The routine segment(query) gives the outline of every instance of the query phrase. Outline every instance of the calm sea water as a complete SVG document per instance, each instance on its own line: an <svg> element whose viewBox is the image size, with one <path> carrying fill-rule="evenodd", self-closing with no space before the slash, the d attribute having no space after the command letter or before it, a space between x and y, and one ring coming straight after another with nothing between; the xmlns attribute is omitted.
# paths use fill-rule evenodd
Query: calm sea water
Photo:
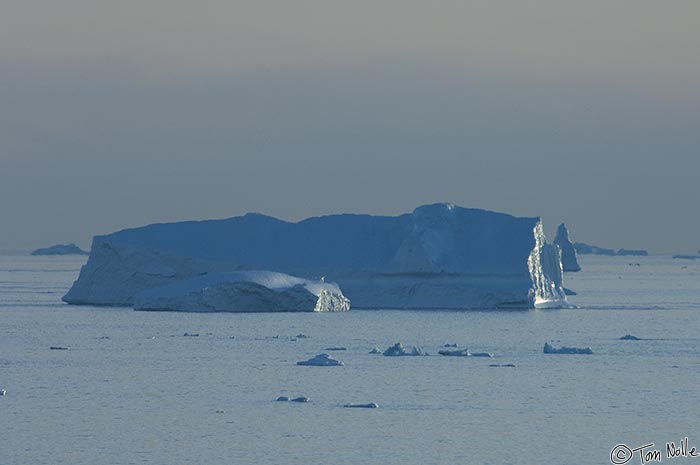
<svg viewBox="0 0 700 465"><path fill-rule="evenodd" d="M665 443L688 436L691 444L700 445L700 262L673 260L667 257L634 258L582 257L583 272L566 275L566 286L580 293L570 300L580 308L566 310L491 312L352 311L345 314L203 314L135 312L127 309L67 306L60 301L86 259L79 257L38 257L0 255L0 387L8 391L0 400L0 465L49 464L509 464L606 464L613 446L622 442L632 448L651 443L663 450L664 464L687 461L665 458ZM383 349L400 340L435 354L444 343L457 343L474 351L492 351L494 359L431 356L394 358L367 354L375 346ZM332 346L347 347L346 351L331 352L345 367L301 367L294 364ZM543 343L552 339L559 345L592 347L594 355L543 355ZM310 397L310 404L274 402L279 395ZM342 408L348 402L380 404L376 410ZM627 332L648 340L619 341ZM70 347L67 351L49 350L50 345ZM494 364L516 364L514 368L488 366ZM200 337L183 337L184 332L198 333Z"/></svg>

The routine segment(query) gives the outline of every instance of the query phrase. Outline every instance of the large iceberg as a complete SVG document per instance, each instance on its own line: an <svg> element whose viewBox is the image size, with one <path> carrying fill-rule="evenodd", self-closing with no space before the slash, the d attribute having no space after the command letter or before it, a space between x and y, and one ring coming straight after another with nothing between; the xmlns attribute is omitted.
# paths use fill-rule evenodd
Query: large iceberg
<svg viewBox="0 0 700 465"><path fill-rule="evenodd" d="M64 298L67 303L125 306L134 305L138 293L208 273L255 270L272 270L316 281L326 277L338 284L355 308L436 309L501 308L530 308L534 306L567 306L562 280L562 272L558 249L545 241L540 218L520 218L505 214L444 204L420 206L411 213L393 217L347 214L316 217L293 223L259 214L250 214L229 219L149 225L94 238L91 254L79 277Z"/></svg>
<svg viewBox="0 0 700 465"><path fill-rule="evenodd" d="M574 246L570 240L568 230L563 222L558 226L555 238L553 242L561 250L561 259L563 271L568 272L576 272L581 270L581 269L577 261L576 252Z"/></svg>
<svg viewBox="0 0 700 465"><path fill-rule="evenodd" d="M139 310L162 310L204 312L246 312L269 311L292 312L323 312L346 311L350 309L350 302L342 293L336 284L322 281L311 281L281 273L266 271L241 271L243 272L213 273L187 279L167 285L146 290L135 296L134 309Z"/></svg>

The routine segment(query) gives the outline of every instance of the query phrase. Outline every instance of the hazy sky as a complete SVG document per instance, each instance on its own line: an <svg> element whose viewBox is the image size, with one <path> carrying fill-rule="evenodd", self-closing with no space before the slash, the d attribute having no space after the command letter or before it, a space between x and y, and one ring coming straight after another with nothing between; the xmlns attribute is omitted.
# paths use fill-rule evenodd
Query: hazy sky
<svg viewBox="0 0 700 465"><path fill-rule="evenodd" d="M445 201L526 216L543 216L547 232L565 220L574 239L609 247L646 248L658 252L700 249L700 7L699 1L435 1L393 0L313 1L49 0L0 0L0 249L32 248L70 240L88 248L92 235L153 222L233 216L255 210L290 220L334 212L403 213L421 204Z"/></svg>

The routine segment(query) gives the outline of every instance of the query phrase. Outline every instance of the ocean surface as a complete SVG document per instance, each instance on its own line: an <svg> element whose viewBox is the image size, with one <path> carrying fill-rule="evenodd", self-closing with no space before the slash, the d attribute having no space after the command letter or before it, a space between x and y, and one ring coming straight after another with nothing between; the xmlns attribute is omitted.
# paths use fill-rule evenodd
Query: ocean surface
<svg viewBox="0 0 700 465"><path fill-rule="evenodd" d="M673 260L669 257L580 257L582 272L565 274L566 286L579 294L569 298L578 308L562 310L500 311L354 311L338 314L204 314L135 312L129 309L63 305L60 299L77 275L85 257L37 257L7 253L0 256L0 388L8 391L0 400L0 465L155 464L385 464L609 464L611 449L621 443L633 448L653 443L662 452L662 463L699 463L700 459L666 459L666 443L689 437L689 445L700 447L700 261ZM428 357L386 357L367 353L376 346L383 350L398 341L429 351ZM327 347L346 347L329 354L345 363L345 367L301 367L294 363L324 352ZM495 358L442 357L436 351L453 342L474 352L492 352ZM559 345L592 348L594 355L545 355L542 349L547 340ZM310 403L274 402L281 396L309 396ZM380 409L347 409L343 404L377 402ZM625 333L645 338L639 341L620 341ZM628 463L641 463L637 451ZM516 367L494 367L490 364L512 364ZM52 345L70 350L49 350Z"/></svg>

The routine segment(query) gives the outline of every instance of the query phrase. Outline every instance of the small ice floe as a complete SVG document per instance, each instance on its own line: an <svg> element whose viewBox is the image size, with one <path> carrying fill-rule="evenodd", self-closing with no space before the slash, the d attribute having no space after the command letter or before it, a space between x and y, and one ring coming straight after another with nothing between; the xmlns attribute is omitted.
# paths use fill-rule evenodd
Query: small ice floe
<svg viewBox="0 0 700 465"><path fill-rule="evenodd" d="M183 337L198 337L200 336L199 333L193 333L185 332L183 335Z"/></svg>
<svg viewBox="0 0 700 465"><path fill-rule="evenodd" d="M378 347L374 347L369 353L370 354L380 354L382 353L380 349Z"/></svg>
<svg viewBox="0 0 700 465"><path fill-rule="evenodd" d="M415 346L409 349L403 346L401 342L399 342L385 350L383 353L384 356L423 356L428 354L421 349Z"/></svg>
<svg viewBox="0 0 700 465"><path fill-rule="evenodd" d="M589 347L585 348L567 347L562 347L558 348L553 346L548 343L545 343L543 352L546 354L593 354L593 350Z"/></svg>
<svg viewBox="0 0 700 465"><path fill-rule="evenodd" d="M443 347L448 348L454 348L458 347L458 344L456 343L451 344L447 343L443 345Z"/></svg>
<svg viewBox="0 0 700 465"><path fill-rule="evenodd" d="M310 337L311 336L308 336L302 333L299 334L295 336L298 339L306 339Z"/></svg>
<svg viewBox="0 0 700 465"><path fill-rule="evenodd" d="M332 358L327 354L323 353L316 356L308 360L302 361L297 362L297 365L306 366L344 366L344 363L339 361Z"/></svg>
<svg viewBox="0 0 700 465"><path fill-rule="evenodd" d="M489 367L516 367L516 365L512 364L490 364Z"/></svg>
<svg viewBox="0 0 700 465"><path fill-rule="evenodd" d="M225 413L225 411L223 410L216 410L216 412L214 413L221 414Z"/></svg>
<svg viewBox="0 0 700 465"><path fill-rule="evenodd" d="M358 408L375 409L379 408L379 404L372 402L364 404L359 404L349 403L344 405L343 407L346 408Z"/></svg>
<svg viewBox="0 0 700 465"><path fill-rule="evenodd" d="M302 396L291 399L289 397L285 396L281 396L276 399L277 402L289 402L306 403L310 402L310 398Z"/></svg>
<svg viewBox="0 0 700 465"><path fill-rule="evenodd" d="M324 350L333 351L345 351L348 349L345 347L329 347L324 349Z"/></svg>
<svg viewBox="0 0 700 465"><path fill-rule="evenodd" d="M71 349L69 347L61 346L50 346L50 350L67 350Z"/></svg>
<svg viewBox="0 0 700 465"><path fill-rule="evenodd" d="M108 336L100 336L95 339L99 340L107 340L112 339Z"/></svg>
<svg viewBox="0 0 700 465"><path fill-rule="evenodd" d="M456 350L441 350L437 353L444 356L451 356L474 357L479 357L492 358L493 356L492 354L484 352L477 352L473 353L466 349L460 349Z"/></svg>
<svg viewBox="0 0 700 465"><path fill-rule="evenodd" d="M620 337L620 340L627 340L638 341L643 339L630 334L623 335L625 336Z"/></svg>
<svg viewBox="0 0 700 465"><path fill-rule="evenodd" d="M6 396L7 392L5 389L0 389L0 396Z"/></svg>

